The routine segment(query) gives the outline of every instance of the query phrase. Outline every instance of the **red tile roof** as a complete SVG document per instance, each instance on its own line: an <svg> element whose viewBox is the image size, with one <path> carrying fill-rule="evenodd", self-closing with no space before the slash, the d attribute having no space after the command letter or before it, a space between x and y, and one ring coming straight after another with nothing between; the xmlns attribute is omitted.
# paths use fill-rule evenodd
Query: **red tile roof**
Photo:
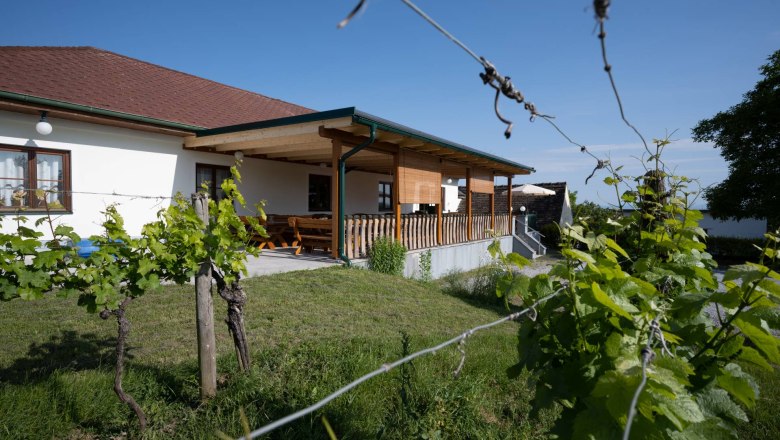
<svg viewBox="0 0 780 440"><path fill-rule="evenodd" d="M202 127L211 128L312 113L314 110L163 67L93 47L0 47L0 90L77 104Z"/></svg>

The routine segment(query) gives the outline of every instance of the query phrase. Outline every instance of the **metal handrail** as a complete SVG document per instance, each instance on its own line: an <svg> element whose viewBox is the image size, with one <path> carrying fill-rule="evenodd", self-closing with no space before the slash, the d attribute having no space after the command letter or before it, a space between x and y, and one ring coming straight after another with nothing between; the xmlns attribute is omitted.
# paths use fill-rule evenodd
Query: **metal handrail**
<svg viewBox="0 0 780 440"><path fill-rule="evenodd" d="M527 225L527 222L523 221L520 217L515 220L524 226L523 231L520 236L515 235L523 241L523 238L527 238L536 244L537 249L536 252L540 254L543 253L542 249L544 249L544 253L546 253L546 247L541 242L541 240L536 238L528 232L538 233L540 237L544 237L544 235Z"/></svg>

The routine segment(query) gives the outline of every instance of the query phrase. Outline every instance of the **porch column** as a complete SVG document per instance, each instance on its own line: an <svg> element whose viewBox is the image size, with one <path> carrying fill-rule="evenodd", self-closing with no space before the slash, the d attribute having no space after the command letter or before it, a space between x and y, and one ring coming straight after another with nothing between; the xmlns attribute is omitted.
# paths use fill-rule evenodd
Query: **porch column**
<svg viewBox="0 0 780 440"><path fill-rule="evenodd" d="M437 210L437 233L436 244L440 247L443 243L443 207L445 199L445 191L443 187L441 190L441 197L438 205L436 206Z"/></svg>
<svg viewBox="0 0 780 440"><path fill-rule="evenodd" d="M495 195L496 194L493 193L489 194L490 214L491 218L490 222L490 227L495 233Z"/></svg>
<svg viewBox="0 0 780 440"><path fill-rule="evenodd" d="M339 245L339 229L341 226L341 220L339 214L339 168L338 164L342 149L342 141L338 139L332 139L332 179L331 183L332 189L331 201L332 217L332 233L331 254L334 259L340 258L338 251Z"/></svg>
<svg viewBox="0 0 780 440"><path fill-rule="evenodd" d="M401 216L400 189L400 152L394 154L393 193L393 205L395 221L395 229L394 233L396 242L401 242Z"/></svg>
<svg viewBox="0 0 780 440"><path fill-rule="evenodd" d="M509 233L513 236L515 233L515 224L513 216L512 197L513 192L512 191L512 175L508 175L507 178L507 207L509 226Z"/></svg>
<svg viewBox="0 0 780 440"><path fill-rule="evenodd" d="M466 172L466 192L467 224L466 226L467 240L470 241L472 240L472 192L471 169L467 167Z"/></svg>
<svg viewBox="0 0 780 440"><path fill-rule="evenodd" d="M508 181L507 186L508 190L507 191L507 204L509 216L511 222L512 216L512 176L510 175L508 176L507 177Z"/></svg>

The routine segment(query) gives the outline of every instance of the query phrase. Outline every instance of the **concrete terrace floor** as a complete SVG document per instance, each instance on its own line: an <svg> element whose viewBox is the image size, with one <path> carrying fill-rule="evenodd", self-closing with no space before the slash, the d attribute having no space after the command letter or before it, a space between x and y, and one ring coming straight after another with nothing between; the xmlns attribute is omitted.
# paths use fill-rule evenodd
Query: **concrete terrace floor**
<svg viewBox="0 0 780 440"><path fill-rule="evenodd" d="M312 253L307 253L303 252L299 255L294 255L295 248L278 248L274 250L263 249L258 257L249 256L247 262L248 277L255 277L272 274L301 270L310 270L342 264L340 261L332 259L329 254L321 251L316 251Z"/></svg>

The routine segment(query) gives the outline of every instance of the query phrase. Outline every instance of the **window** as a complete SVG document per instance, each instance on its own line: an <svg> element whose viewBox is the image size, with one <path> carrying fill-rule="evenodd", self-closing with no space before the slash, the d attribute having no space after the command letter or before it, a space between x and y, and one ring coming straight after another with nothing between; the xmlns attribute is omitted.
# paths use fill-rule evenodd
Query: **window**
<svg viewBox="0 0 780 440"><path fill-rule="evenodd" d="M222 182L226 179L231 177L230 168L226 166L211 165L205 164L196 164L196 184L195 191L198 192L203 191L204 183L210 199L218 201L225 197L225 195L221 188Z"/></svg>
<svg viewBox="0 0 780 440"><path fill-rule="evenodd" d="M47 207L53 211L71 211L70 182L70 151L65 151L0 145L0 212L11 212L23 209L28 212L45 212Z"/></svg>
<svg viewBox="0 0 780 440"><path fill-rule="evenodd" d="M309 180L308 203L308 211L331 211L331 176L309 174Z"/></svg>
<svg viewBox="0 0 780 440"><path fill-rule="evenodd" d="M378 207L379 211L390 211L393 209L392 202L392 183L388 182L379 182L378 203Z"/></svg>

